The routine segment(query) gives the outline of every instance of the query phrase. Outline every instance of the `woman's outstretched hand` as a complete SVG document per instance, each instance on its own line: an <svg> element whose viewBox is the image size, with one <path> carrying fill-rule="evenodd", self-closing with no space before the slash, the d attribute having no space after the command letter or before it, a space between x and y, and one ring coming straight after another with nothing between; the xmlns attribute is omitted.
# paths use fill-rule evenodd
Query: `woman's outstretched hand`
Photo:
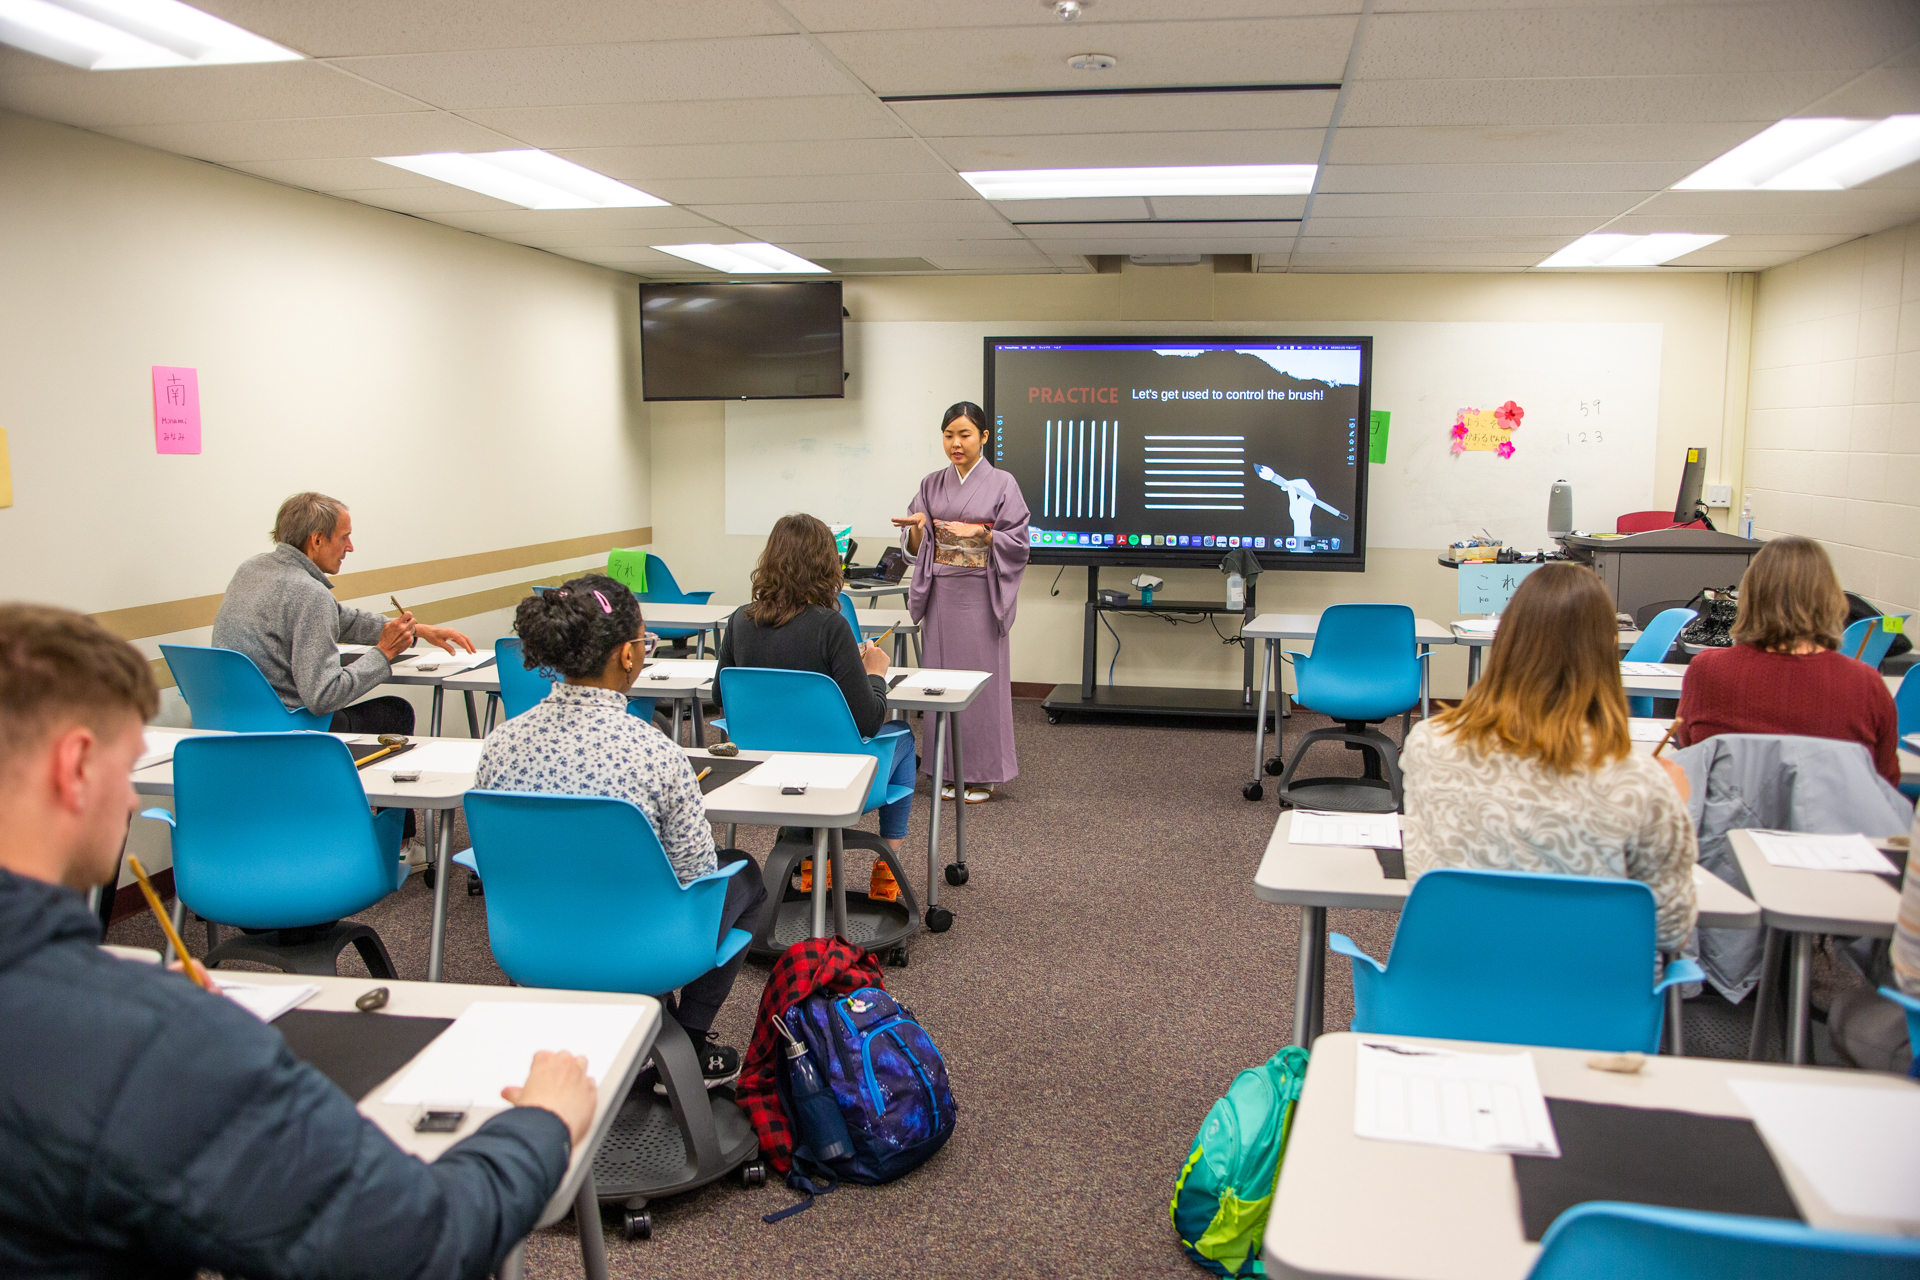
<svg viewBox="0 0 1920 1280"><path fill-rule="evenodd" d="M916 512L907 516L892 518L891 522L894 526L902 528L911 528L918 533L924 533L928 518L924 512Z"/></svg>

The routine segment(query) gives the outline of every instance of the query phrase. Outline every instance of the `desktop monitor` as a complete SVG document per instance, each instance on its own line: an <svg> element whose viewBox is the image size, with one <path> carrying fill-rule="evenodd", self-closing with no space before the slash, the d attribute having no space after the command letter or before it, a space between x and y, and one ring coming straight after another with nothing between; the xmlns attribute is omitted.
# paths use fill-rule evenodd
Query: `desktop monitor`
<svg viewBox="0 0 1920 1280"><path fill-rule="evenodd" d="M1707 449L1695 447L1687 449L1687 457L1673 513L1674 524L1687 524L1700 519L1704 513L1701 502L1706 465Z"/></svg>
<svg viewBox="0 0 1920 1280"><path fill-rule="evenodd" d="M1233 549L1249 551L1265 569L1361 571L1365 566L1371 337L1134 337L992 337L985 340L985 407L993 424L992 461L1017 479L1030 510L1030 557L1035 563L1215 566Z"/></svg>

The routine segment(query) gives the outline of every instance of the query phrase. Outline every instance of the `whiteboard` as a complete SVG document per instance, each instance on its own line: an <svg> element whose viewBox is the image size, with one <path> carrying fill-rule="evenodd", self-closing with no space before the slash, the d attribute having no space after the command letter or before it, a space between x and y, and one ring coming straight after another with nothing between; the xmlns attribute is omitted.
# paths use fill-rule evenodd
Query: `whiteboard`
<svg viewBox="0 0 1920 1280"><path fill-rule="evenodd" d="M878 321L846 323L847 396L844 400L746 401L726 403L726 533L764 536L781 514L805 510L834 525L851 524L857 539L892 541L891 517L904 513L923 476L945 464L939 446L939 415L955 400L982 400L982 339L989 336L1088 334L1133 335L1373 335L1373 409L1392 412L1387 462L1370 468L1368 546L1434 549L1481 528L1524 550L1547 545L1547 497L1556 479L1573 484L1576 527L1610 529L1616 514L1652 508L1663 332L1659 323L1409 322ZM1460 407L1491 409L1510 399L1526 410L1511 459L1484 452L1451 455L1450 428Z"/></svg>

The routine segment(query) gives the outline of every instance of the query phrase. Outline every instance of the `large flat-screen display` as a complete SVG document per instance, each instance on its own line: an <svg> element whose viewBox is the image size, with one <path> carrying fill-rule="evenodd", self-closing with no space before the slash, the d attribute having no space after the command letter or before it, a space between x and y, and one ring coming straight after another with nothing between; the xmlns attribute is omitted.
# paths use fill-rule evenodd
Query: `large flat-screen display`
<svg viewBox="0 0 1920 1280"><path fill-rule="evenodd" d="M842 288L838 280L735 283L641 284L640 299L643 390L645 400L835 398L844 396Z"/></svg>
<svg viewBox="0 0 1920 1280"><path fill-rule="evenodd" d="M1015 475L1031 511L1031 554L1036 563L1213 565L1233 548L1250 549L1265 568L1360 571L1364 565L1371 338L1259 337L1206 341L1184 338L986 338L985 406L994 425L994 463Z"/></svg>

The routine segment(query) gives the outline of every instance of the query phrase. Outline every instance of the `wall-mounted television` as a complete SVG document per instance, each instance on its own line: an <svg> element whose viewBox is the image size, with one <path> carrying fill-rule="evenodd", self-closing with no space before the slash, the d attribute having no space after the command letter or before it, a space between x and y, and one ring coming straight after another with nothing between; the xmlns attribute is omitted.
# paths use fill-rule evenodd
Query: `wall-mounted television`
<svg viewBox="0 0 1920 1280"><path fill-rule="evenodd" d="M1365 566L1371 354L1370 337L1241 337L1201 340L1190 337L986 338L985 407L994 425L993 461L1016 478L1030 508L1030 557L1037 563L1214 566L1232 548L1248 549L1264 568L1360 572Z"/></svg>
<svg viewBox="0 0 1920 1280"><path fill-rule="evenodd" d="M836 398L844 396L842 285L837 281L780 281L776 282L641 284L640 301L643 394L647 401L814 398Z"/></svg>

